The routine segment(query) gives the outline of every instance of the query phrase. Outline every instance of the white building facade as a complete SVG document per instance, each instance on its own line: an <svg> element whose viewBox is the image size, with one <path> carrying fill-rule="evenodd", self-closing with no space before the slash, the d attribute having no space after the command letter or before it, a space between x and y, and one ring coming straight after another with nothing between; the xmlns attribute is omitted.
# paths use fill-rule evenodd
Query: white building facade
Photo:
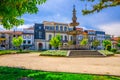
<svg viewBox="0 0 120 80"><path fill-rule="evenodd" d="M67 31L70 29L68 24L64 23L50 22L45 21L41 24L35 24L34 29L35 27L34 31L35 29L34 37L35 35L35 48L36 50L47 49L54 49L49 43L49 42L51 39L53 37L59 34L61 37L61 42L64 43L69 42L67 41L71 40L72 35L71 37L71 35L67 35Z"/></svg>

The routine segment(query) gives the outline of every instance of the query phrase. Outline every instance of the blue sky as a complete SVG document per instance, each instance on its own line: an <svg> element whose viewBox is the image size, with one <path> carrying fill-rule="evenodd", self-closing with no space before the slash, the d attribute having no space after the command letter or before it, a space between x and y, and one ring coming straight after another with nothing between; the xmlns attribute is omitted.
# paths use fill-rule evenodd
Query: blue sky
<svg viewBox="0 0 120 80"><path fill-rule="evenodd" d="M25 22L25 24L21 26L19 26L20 28L27 27L34 25L34 23L40 23L44 21L53 21L58 22L69 23L71 22L73 5L75 5L76 6L78 22L80 23L79 27L83 27L85 29L89 29L100 30L104 31L109 34L113 35L120 36L120 30L119 32L120 28L120 6L116 7L115 7L104 9L100 12L98 13L91 14L84 16L82 14L81 10L86 8L85 7L86 2L82 2L79 0L47 0L47 2L45 4L41 5L38 6L39 10L40 11L36 14L31 14L33 15L27 14L23 15L22 18L24 18ZM91 6L95 3L87 3L87 7L88 9L92 7Z"/></svg>

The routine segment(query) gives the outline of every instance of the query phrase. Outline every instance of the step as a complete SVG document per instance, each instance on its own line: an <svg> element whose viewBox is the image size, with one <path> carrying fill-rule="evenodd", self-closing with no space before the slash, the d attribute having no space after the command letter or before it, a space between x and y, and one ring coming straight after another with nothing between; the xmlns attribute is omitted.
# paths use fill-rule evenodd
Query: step
<svg viewBox="0 0 120 80"><path fill-rule="evenodd" d="M68 52L68 56L94 56L92 57L99 56L106 56L102 54L97 51L84 50L71 50Z"/></svg>

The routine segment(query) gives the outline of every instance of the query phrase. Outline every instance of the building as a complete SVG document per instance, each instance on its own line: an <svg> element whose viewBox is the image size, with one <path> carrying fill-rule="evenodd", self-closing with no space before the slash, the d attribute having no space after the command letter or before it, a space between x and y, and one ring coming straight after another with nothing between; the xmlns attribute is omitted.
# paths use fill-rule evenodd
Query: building
<svg viewBox="0 0 120 80"><path fill-rule="evenodd" d="M20 31L10 31L6 30L4 31L0 31L0 48L3 49L13 49L14 48L12 44L12 41L13 37L17 37L22 35L22 32Z"/></svg>
<svg viewBox="0 0 120 80"><path fill-rule="evenodd" d="M103 45L102 44L103 40L105 40L105 32L103 31L95 31L96 38L95 39L99 41L100 41L100 46L99 44L98 49L104 49Z"/></svg>
<svg viewBox="0 0 120 80"><path fill-rule="evenodd" d="M23 45L22 43L23 49L28 49L32 50L30 49L34 50L34 27L30 27L30 28L23 29L22 33L23 41Z"/></svg>
<svg viewBox="0 0 120 80"><path fill-rule="evenodd" d="M96 36L95 34L97 33L93 30L86 30L84 31L88 33L88 41L89 45L92 45L92 42L95 40Z"/></svg>
<svg viewBox="0 0 120 80"><path fill-rule="evenodd" d="M34 32L35 39L34 37L35 41L35 48L36 50L47 49L53 49L53 47L49 44L49 40L50 41L52 37L56 36L58 33L61 37L61 41L63 44L67 42L72 39L72 36L71 35L67 35L67 31L70 30L72 30L72 28L69 28L69 25L65 23L63 23L51 22L45 21L41 24L35 24L34 27L35 34Z"/></svg>
<svg viewBox="0 0 120 80"><path fill-rule="evenodd" d="M112 44L112 47L115 48L120 49L117 45L120 40L120 37L116 37L112 36L111 40Z"/></svg>
<svg viewBox="0 0 120 80"><path fill-rule="evenodd" d="M44 22L40 24L36 23L35 22L34 28L34 32L35 48L36 50L47 49L55 49L49 44L49 40L50 41L52 37L56 36L58 33L61 37L61 41L63 44L63 45L68 43L68 41L72 41L73 37L72 35L68 35L67 32L71 30L72 30L74 29L70 27L69 24L64 23L52 22L44 21ZM76 42L79 44L81 43L79 42L83 39L88 39L89 47L93 46L92 45L92 42L95 40L99 40L100 42L100 46L99 44L98 49L103 49L102 42L102 41L106 39L105 36L105 32L103 31L85 30L82 29L84 28L77 28L77 30L79 30L83 32L83 34L82 32L79 36L78 34L76 41L77 40Z"/></svg>
<svg viewBox="0 0 120 80"><path fill-rule="evenodd" d="M34 28L34 34L35 48L37 50L46 49L46 45L45 34L45 29L43 24L39 24L35 23Z"/></svg>
<svg viewBox="0 0 120 80"><path fill-rule="evenodd" d="M107 34L105 34L105 39L107 40L111 40L112 39L111 35Z"/></svg>

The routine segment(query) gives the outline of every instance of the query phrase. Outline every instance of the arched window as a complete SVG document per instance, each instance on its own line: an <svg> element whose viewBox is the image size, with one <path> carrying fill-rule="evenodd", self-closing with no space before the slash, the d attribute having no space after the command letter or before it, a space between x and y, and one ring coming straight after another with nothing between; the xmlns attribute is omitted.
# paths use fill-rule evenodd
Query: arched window
<svg viewBox="0 0 120 80"><path fill-rule="evenodd" d="M59 28L57 24L56 29L56 31L59 31Z"/></svg>
<svg viewBox="0 0 120 80"><path fill-rule="evenodd" d="M61 34L61 42L63 40L63 36Z"/></svg>
<svg viewBox="0 0 120 80"><path fill-rule="evenodd" d="M64 27L64 31L67 31L67 27Z"/></svg>
<svg viewBox="0 0 120 80"><path fill-rule="evenodd" d="M67 36L65 35L64 39L65 37L65 41L67 41Z"/></svg>
<svg viewBox="0 0 120 80"><path fill-rule="evenodd" d="M73 39L71 35L70 39L72 42Z"/></svg>

